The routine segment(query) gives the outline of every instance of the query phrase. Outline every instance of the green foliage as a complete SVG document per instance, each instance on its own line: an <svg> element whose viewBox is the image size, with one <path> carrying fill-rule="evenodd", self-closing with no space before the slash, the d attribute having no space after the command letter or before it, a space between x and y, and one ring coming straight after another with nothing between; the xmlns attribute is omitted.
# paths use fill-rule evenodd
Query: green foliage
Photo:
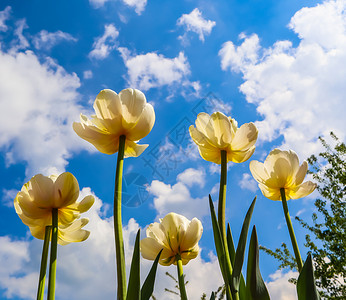
<svg viewBox="0 0 346 300"><path fill-rule="evenodd" d="M332 132L331 136L335 144L333 148L322 138L318 138L326 151L320 153L317 157L313 155L307 160L312 168L310 172L318 185L317 190L323 198L316 199L315 203L318 213L312 213L312 226L298 216L296 218L302 226L312 233L306 235L306 241L305 245L309 250L312 255L314 263L316 283L319 289L322 299L346 299L346 222L346 145L340 141ZM261 246L262 250L276 258L281 262L280 268L296 268L295 263L285 244L282 244L281 248L274 251Z"/></svg>

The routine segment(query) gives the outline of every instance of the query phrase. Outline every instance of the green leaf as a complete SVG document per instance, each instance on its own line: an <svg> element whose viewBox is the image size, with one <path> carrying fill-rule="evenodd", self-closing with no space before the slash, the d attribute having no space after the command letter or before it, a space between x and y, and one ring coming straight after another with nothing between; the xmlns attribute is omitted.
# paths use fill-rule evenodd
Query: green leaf
<svg viewBox="0 0 346 300"><path fill-rule="evenodd" d="M141 291L141 300L149 300L153 292L157 268L160 256L163 250L164 249L161 249L156 258L150 270L144 283L143 284Z"/></svg>
<svg viewBox="0 0 346 300"><path fill-rule="evenodd" d="M215 298L216 300L215 295L213 291L211 294L210 300L215 300Z"/></svg>
<svg viewBox="0 0 346 300"><path fill-rule="evenodd" d="M137 233L136 238L133 255L132 258L131 266L129 278L128 289L126 297L126 300L139 300L141 299L140 288L140 245L139 241L140 235L140 228Z"/></svg>
<svg viewBox="0 0 346 300"><path fill-rule="evenodd" d="M246 300L270 300L269 294L266 287L260 272L259 265L259 255L258 240L255 225L253 228L250 241L248 257L247 266L247 276L246 281L247 295Z"/></svg>
<svg viewBox="0 0 346 300"><path fill-rule="evenodd" d="M233 268L234 266L235 254L235 250L234 243L231 231L230 225L228 222L227 227L227 243L231 262ZM241 275L239 289L239 293L240 299L245 299L246 293L246 287L244 278L242 274Z"/></svg>
<svg viewBox="0 0 346 300"><path fill-rule="evenodd" d="M306 260L298 278L297 285L298 300L320 300L320 297L315 284L314 273L312 261L311 254L309 254Z"/></svg>
<svg viewBox="0 0 346 300"><path fill-rule="evenodd" d="M214 239L217 255L219 262L220 267L223 278L226 285L228 284L228 278L231 278L231 270L229 270L226 266L226 258L224 249L224 245L222 239L220 229L217 220L216 216L212 199L210 195L209 196L209 202L211 214L212 223Z"/></svg>
<svg viewBox="0 0 346 300"><path fill-rule="evenodd" d="M241 276L241 272L243 264L245 252L247 237L250 222L256 200L256 197L255 197L245 217L242 228L235 256L233 272L231 282L231 290L234 291L239 291L240 280Z"/></svg>

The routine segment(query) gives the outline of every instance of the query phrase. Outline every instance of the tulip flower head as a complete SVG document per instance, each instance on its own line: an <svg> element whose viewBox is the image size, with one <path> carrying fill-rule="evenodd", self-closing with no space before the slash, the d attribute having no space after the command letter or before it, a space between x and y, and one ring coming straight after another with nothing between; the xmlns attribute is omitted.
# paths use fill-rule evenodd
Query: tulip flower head
<svg viewBox="0 0 346 300"><path fill-rule="evenodd" d="M89 222L86 218L79 219L82 212L86 212L94 204L94 197L90 195L85 197L82 201L77 202L79 194L79 186L77 180L71 173L65 172L58 176L54 175L47 177L40 174L36 175L28 182L24 184L21 190L17 195L14 201L14 208L24 224L28 226L33 236L39 239L44 239L45 227L52 225L52 209L58 209L58 243L64 245L73 242L77 242L85 240L89 235L88 231L81 229Z"/></svg>
<svg viewBox="0 0 346 300"><path fill-rule="evenodd" d="M93 144L100 152L107 154L112 154L118 152L119 146L119 139L122 135L126 136L124 157L137 157L146 149L148 145L139 145L136 142L148 135L154 125L155 119L155 114L152 105L146 102L145 96L140 90L128 88L122 91L118 94L109 89L102 90L97 96L94 104L94 108L96 115L91 116L90 120L83 114L80 115L80 123L74 122L73 127L74 131L82 138Z"/></svg>
<svg viewBox="0 0 346 300"><path fill-rule="evenodd" d="M192 124L189 129L190 134L193 140L197 145L200 153L203 159L219 164L221 163L221 150L225 150L227 153L227 162L231 161L237 163L243 162L249 159L255 150L255 144L257 139L258 133L256 126L252 123L247 123L238 128L236 120L229 117L220 112L214 112L211 116L206 113L199 113L195 123L196 127L195 128Z"/></svg>
<svg viewBox="0 0 346 300"><path fill-rule="evenodd" d="M194 218L190 221L184 216L174 213L169 213L162 219L160 219L160 223L155 222L149 225L146 231L147 237L141 241L141 252L144 259L154 260L162 248L163 250L160 257L159 263L166 266L177 263L177 255L181 256L182 264L185 265L192 259L196 258L199 252L198 240L200 240L203 230L201 222L196 218Z"/></svg>
<svg viewBox="0 0 346 300"><path fill-rule="evenodd" d="M281 200L280 189L285 189L286 200L293 199L298 199L306 196L313 192L317 185L309 181L303 182L309 166L305 160L299 167L299 160L297 154L293 151L283 151L279 149L273 149L263 163L256 161L250 161L250 170L255 180L259 183L259 187L266 198L273 200Z"/></svg>

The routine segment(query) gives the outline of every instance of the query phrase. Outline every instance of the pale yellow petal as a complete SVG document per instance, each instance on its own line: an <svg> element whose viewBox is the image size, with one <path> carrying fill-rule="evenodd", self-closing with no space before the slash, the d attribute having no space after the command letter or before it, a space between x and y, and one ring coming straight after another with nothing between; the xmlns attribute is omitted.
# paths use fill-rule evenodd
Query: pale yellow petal
<svg viewBox="0 0 346 300"><path fill-rule="evenodd" d="M77 135L94 145L96 149L103 153L108 154L115 154L118 150L118 143L119 136L114 135L107 132L104 132L98 129L94 126L87 126L83 127L81 123L73 122L73 128Z"/></svg>
<svg viewBox="0 0 346 300"><path fill-rule="evenodd" d="M299 199L307 196L312 193L315 189L316 188L316 184L310 181L306 181L308 182L305 182L294 189L291 189L289 192L289 197L292 199Z"/></svg>
<svg viewBox="0 0 346 300"><path fill-rule="evenodd" d="M77 180L72 174L68 172L63 172L65 173L60 174L56 180L54 184L54 200L52 207L59 208L65 207L77 201L79 194L79 185Z"/></svg>
<svg viewBox="0 0 346 300"><path fill-rule="evenodd" d="M182 241L183 241L186 230L187 229L190 222L187 218L181 215L174 213L168 213L161 221L161 223L165 231L165 235L168 243L170 247L174 253L179 253L179 248Z"/></svg>
<svg viewBox="0 0 346 300"><path fill-rule="evenodd" d="M189 128L189 132L192 139L198 146L201 146L210 145L206 136L195 128L192 124Z"/></svg>
<svg viewBox="0 0 346 300"><path fill-rule="evenodd" d="M181 253L182 264L185 265L192 259L196 258L198 256L199 252L199 246L197 245L192 249L189 250L189 251Z"/></svg>
<svg viewBox="0 0 346 300"><path fill-rule="evenodd" d="M160 250L166 248L161 244L157 241L157 240L150 237L149 237L142 239L140 242L140 250L143 257L144 258L150 260L155 260L156 257ZM161 254L160 259L164 259L170 256L170 253L167 253L167 250L166 252Z"/></svg>
<svg viewBox="0 0 346 300"><path fill-rule="evenodd" d="M211 115L208 125L207 123L207 125L206 130L208 138L212 141L212 144L216 145L220 148L223 148L228 146L232 141L231 123L227 116L220 112L216 112Z"/></svg>
<svg viewBox="0 0 346 300"><path fill-rule="evenodd" d="M119 97L122 105L122 125L124 129L129 129L133 127L138 121L146 105L146 100L145 96L141 91L134 89L130 88L123 90L119 93Z"/></svg>
<svg viewBox="0 0 346 300"><path fill-rule="evenodd" d="M209 145L205 147L201 146L198 146L198 149L201 156L204 160L216 163L217 164L221 164L221 150L218 148L213 147Z"/></svg>
<svg viewBox="0 0 346 300"><path fill-rule="evenodd" d="M151 224L150 224L147 229L146 231L147 237L153 238L154 239L160 244L161 244L166 247L169 247L165 234L165 230L162 224L160 223L155 222Z"/></svg>
<svg viewBox="0 0 346 300"><path fill-rule="evenodd" d="M270 152L264 163L265 167L267 171L271 176L270 183L270 187L274 188L283 188L288 186L292 181L292 170L290 161L288 159L287 151L282 151L278 149L274 149L274 150Z"/></svg>
<svg viewBox="0 0 346 300"><path fill-rule="evenodd" d="M32 177L29 183L30 183L30 188L29 195L30 193L32 199L34 199L35 205L40 207L43 208L52 207L53 202L54 188L54 184L52 179L41 174L39 174Z"/></svg>
<svg viewBox="0 0 346 300"><path fill-rule="evenodd" d="M197 218L193 218L189 224L186 230L184 237L181 242L180 245L180 251L185 251L193 249L201 238L203 232L203 228L202 224Z"/></svg>
<svg viewBox="0 0 346 300"><path fill-rule="evenodd" d="M80 217L80 213L77 211L66 208L60 208L58 212L58 220L59 224L69 224Z"/></svg>
<svg viewBox="0 0 346 300"><path fill-rule="evenodd" d="M247 150L243 151L239 151L227 150L227 162L231 161L237 163L241 163L247 161L253 154L255 150L255 146L253 146L253 147Z"/></svg>
<svg viewBox="0 0 346 300"><path fill-rule="evenodd" d="M199 113L195 122L197 131L198 131L203 134L203 135L207 137L208 134L207 133L206 129L208 125L210 119L210 115L206 113L202 112L203 113Z"/></svg>
<svg viewBox="0 0 346 300"><path fill-rule="evenodd" d="M115 122L119 121L118 126L121 124L121 117L122 109L120 100L117 94L113 91L109 89L103 89L97 96L93 105L97 118L101 119L105 119L114 120Z"/></svg>
<svg viewBox="0 0 346 300"><path fill-rule="evenodd" d="M50 220L49 216L51 216L51 213L48 213L43 216L45 217L41 217L44 215L40 215L40 218L31 218L25 215L22 210L17 200L17 196L14 201L14 207L16 212L24 224L30 227L31 226L44 226L45 224L50 222Z"/></svg>
<svg viewBox="0 0 346 300"><path fill-rule="evenodd" d="M137 122L133 128L127 130L126 137L128 139L132 141L138 141L148 135L152 129L155 122L155 114L154 109L151 104L147 103L144 108Z"/></svg>
<svg viewBox="0 0 346 300"><path fill-rule="evenodd" d="M259 185L258 185L263 195L267 198L271 200L277 201L281 200L281 198L280 189L274 188L270 188L263 184L259 183Z"/></svg>
<svg viewBox="0 0 346 300"><path fill-rule="evenodd" d="M143 153L144 151L149 145L145 144L144 145L140 145L134 142L127 139L126 138L125 145L124 157L137 157Z"/></svg>
<svg viewBox="0 0 346 300"><path fill-rule="evenodd" d="M35 238L43 240L45 237L45 226L30 226L29 228L31 233Z"/></svg>
<svg viewBox="0 0 346 300"><path fill-rule="evenodd" d="M90 233L89 231L82 229L78 229L80 230L63 232L60 230L59 229L58 239L58 243L62 245L65 245L69 243L76 242L80 242L84 241L89 237Z"/></svg>
<svg viewBox="0 0 346 300"><path fill-rule="evenodd" d="M241 126L236 132L233 140L232 141L231 146L232 150L237 151L247 150L253 147L257 140L258 135L258 131L256 127L253 123L246 123Z"/></svg>
<svg viewBox="0 0 346 300"><path fill-rule="evenodd" d="M270 176L265 168L263 163L262 163L258 161L254 160L250 162L249 167L250 170L252 175L256 181L260 183L264 183Z"/></svg>
<svg viewBox="0 0 346 300"><path fill-rule="evenodd" d="M77 203L74 203L68 206L67 208L73 210L75 210L81 213L83 213L89 210L94 203L95 200L94 197L95 196L89 195L85 197L84 196L83 200Z"/></svg>
<svg viewBox="0 0 346 300"><path fill-rule="evenodd" d="M296 186L300 185L303 181L306 175L308 168L308 163L305 161L304 160L302 164L299 168L296 174L295 173L295 178L294 185Z"/></svg>
<svg viewBox="0 0 346 300"><path fill-rule="evenodd" d="M31 199L27 193L19 192L16 197L16 202L17 200L19 207L20 205L21 213L26 217L32 219L38 219L45 218L46 216L51 214L51 208L49 207L41 207L37 206L37 203L32 198Z"/></svg>

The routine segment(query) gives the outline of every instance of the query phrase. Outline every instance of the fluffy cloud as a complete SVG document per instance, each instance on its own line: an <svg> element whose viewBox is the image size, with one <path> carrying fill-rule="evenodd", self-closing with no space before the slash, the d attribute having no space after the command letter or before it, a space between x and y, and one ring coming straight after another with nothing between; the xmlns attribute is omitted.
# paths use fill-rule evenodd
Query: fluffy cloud
<svg viewBox="0 0 346 300"><path fill-rule="evenodd" d="M147 3L147 0L123 0L124 3L129 6L135 9L135 11L139 16L145 9L145 7Z"/></svg>
<svg viewBox="0 0 346 300"><path fill-rule="evenodd" d="M126 48L118 48L121 54L128 71L128 81L130 85L145 91L151 88L174 84L175 83L179 83L185 86L193 84L185 78L190 74L190 66L183 52L179 53L178 57L172 58L167 58L160 54L153 52L137 55L131 55L130 51Z"/></svg>
<svg viewBox="0 0 346 300"><path fill-rule="evenodd" d="M9 19L11 11L11 7L9 6L8 6L2 11L0 11L0 31L4 31L3 32L7 31L8 28L5 22Z"/></svg>
<svg viewBox="0 0 346 300"><path fill-rule="evenodd" d="M109 56L109 55L114 48L115 50L116 44L116 40L119 34L119 33L114 24L107 24L109 25L105 25L105 29L104 34L100 37L96 38L95 42L93 44L93 48L91 52L89 54L89 58L100 59L104 59Z"/></svg>
<svg viewBox="0 0 346 300"><path fill-rule="evenodd" d="M295 285L287 281L291 278L297 278L298 276L298 272L288 271L290 272L284 273L280 270L279 270L269 276L271 280L271 281L267 282L266 285L268 289L271 299L280 300L296 300L297 298L296 290Z"/></svg>
<svg viewBox="0 0 346 300"><path fill-rule="evenodd" d="M5 158L7 165L24 161L27 165L26 175L29 177L38 172L48 173L55 170L62 172L67 164L67 159L73 150L80 149L82 143L73 132L71 124L77 119L81 109L77 104L78 96L77 90L81 84L75 73L69 74L60 66L48 58L42 64L34 53L30 51L5 53L0 51L0 145L1 151L6 152Z"/></svg>
<svg viewBox="0 0 346 300"><path fill-rule="evenodd" d="M60 31L61 30L54 32L49 32L45 30L41 30L33 39L33 43L36 49L40 49L44 48L49 50L50 49L55 45L60 42L64 40L67 41L71 41L75 42L78 40L68 33Z"/></svg>
<svg viewBox="0 0 346 300"><path fill-rule="evenodd" d="M135 9L135 11L139 16L144 11L147 3L147 0L122 0L123 3L128 6ZM95 8L99 8L105 5L106 2L116 1L114 0L89 0L89 3Z"/></svg>
<svg viewBox="0 0 346 300"><path fill-rule="evenodd" d="M154 207L157 211L160 218L171 212L175 212L183 215L190 219L196 217L201 220L204 216L208 214L208 202L207 197L201 198L193 198L190 193L189 189L194 185L204 185L205 177L205 172L203 171L190 168L177 176L177 183L173 185L167 184L158 180L154 180L148 188L149 192L154 196ZM193 174L194 178L189 177Z"/></svg>
<svg viewBox="0 0 346 300"><path fill-rule="evenodd" d="M242 189L247 189L253 192L256 192L257 188L257 183L250 174L246 173L244 173L241 180L240 180L239 184Z"/></svg>
<svg viewBox="0 0 346 300"><path fill-rule="evenodd" d="M212 29L216 24L216 22L214 21L203 19L201 11L200 12L198 8L196 8L189 14L183 14L177 21L177 25L185 27L186 31L190 31L195 33L199 35L199 38L203 43L205 39L205 35L209 35L211 33ZM184 40L186 37L182 36L184 37L179 37Z"/></svg>
<svg viewBox="0 0 346 300"><path fill-rule="evenodd" d="M223 70L229 69L243 74L244 82L239 89L245 94L248 102L256 105L258 113L264 117L262 121L256 122L260 133L258 138L268 141L272 141L281 136L284 138L283 147L295 149L303 158L317 151L319 146L317 136L327 136L332 129L343 141L345 137L344 129L346 125L344 115L346 104L344 98L346 87L344 80L346 76L346 22L345 15L346 3L342 1L327 1L312 8L304 8L297 12L291 20L289 26L300 37L300 44L295 48L290 41L278 41L271 47L266 49L261 47L258 36L254 34L249 37L241 36L244 40L240 46L236 46L230 41L225 43L219 53Z"/></svg>

